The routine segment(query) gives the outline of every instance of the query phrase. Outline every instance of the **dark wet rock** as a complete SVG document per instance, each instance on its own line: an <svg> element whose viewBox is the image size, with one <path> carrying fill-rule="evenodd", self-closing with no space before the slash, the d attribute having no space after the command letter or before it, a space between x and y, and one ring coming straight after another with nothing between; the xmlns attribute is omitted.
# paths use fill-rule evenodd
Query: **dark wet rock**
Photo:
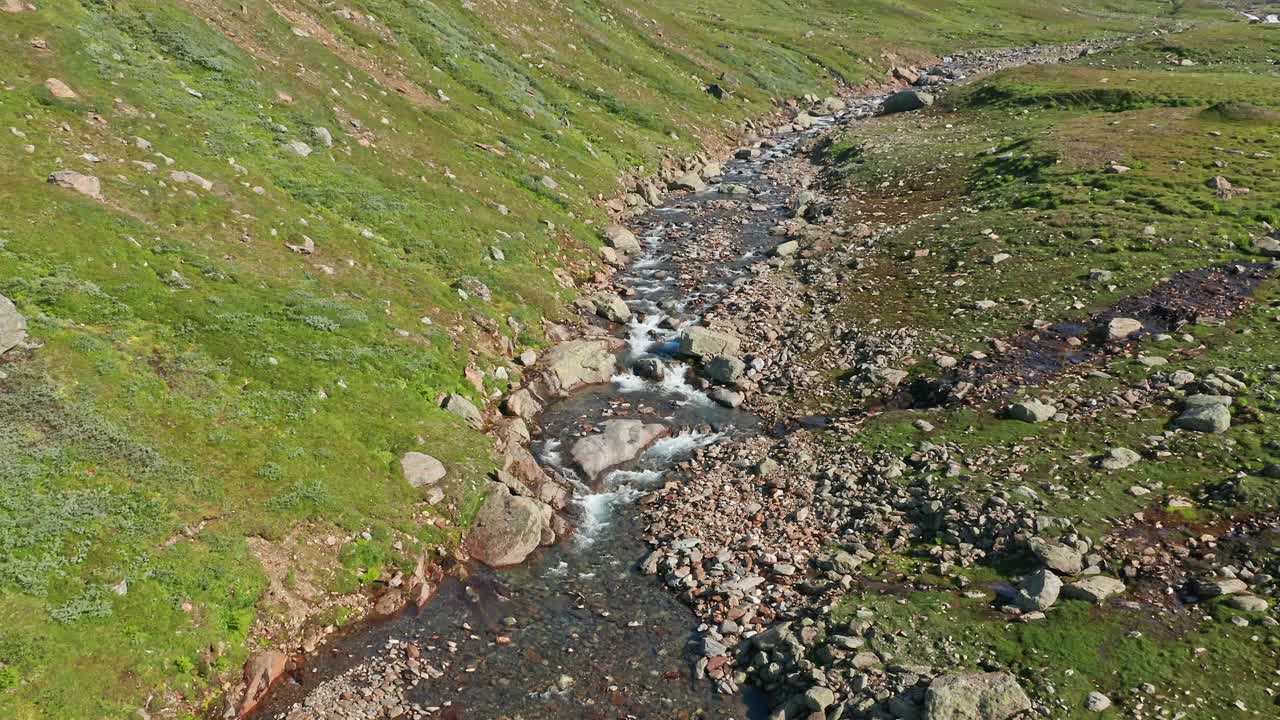
<svg viewBox="0 0 1280 720"><path fill-rule="evenodd" d="M882 111L886 114L891 114L919 110L932 105L935 97L930 93L916 90L904 90L892 95L883 102Z"/></svg>
<svg viewBox="0 0 1280 720"><path fill-rule="evenodd" d="M666 369L661 359L654 357L648 357L637 360L633 367L633 372L639 377L655 381L661 381L665 375Z"/></svg>

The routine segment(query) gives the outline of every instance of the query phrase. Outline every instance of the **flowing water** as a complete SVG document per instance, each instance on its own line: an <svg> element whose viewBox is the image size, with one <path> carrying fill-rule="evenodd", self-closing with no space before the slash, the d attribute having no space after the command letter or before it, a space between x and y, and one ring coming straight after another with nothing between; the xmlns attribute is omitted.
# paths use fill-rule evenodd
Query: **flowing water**
<svg viewBox="0 0 1280 720"><path fill-rule="evenodd" d="M405 698L433 718L613 718L692 717L749 719L768 714L760 698L717 694L709 681L694 678L688 647L697 621L672 593L634 569L646 552L632 504L655 484L681 480L674 466L693 451L739 433L760 431L757 419L748 413L720 407L690 381L690 369L674 356L677 327L691 322L779 241L767 231L784 217L789 191L765 177L764 168L793 152L797 142L832 122L823 118L810 131L772 138L775 144L756 159L729 162L719 183L747 185L751 196L719 194L716 186L639 217L631 225L646 250L621 276L618 283L635 291L627 301L635 317L616 332L628 341L612 384L586 388L549 407L538 419L532 450L547 471L569 480L576 489L571 515L577 532L558 545L541 551L520 567L498 571L475 566L465 580L449 579L423 611L409 611L334 640L269 697L257 718L286 717L295 702L317 711L344 701L320 690L353 668L374 666L404 643L415 642L422 648L422 661L441 673L416 685ZM573 443L601 422L628 416L668 425L671 433L648 448L641 456L590 485L566 461ZM682 268L673 255L687 243L704 242L712 232L717 239L716 260ZM629 370L637 359L659 356L667 368L661 381L644 380ZM343 687L361 691L350 672Z"/></svg>

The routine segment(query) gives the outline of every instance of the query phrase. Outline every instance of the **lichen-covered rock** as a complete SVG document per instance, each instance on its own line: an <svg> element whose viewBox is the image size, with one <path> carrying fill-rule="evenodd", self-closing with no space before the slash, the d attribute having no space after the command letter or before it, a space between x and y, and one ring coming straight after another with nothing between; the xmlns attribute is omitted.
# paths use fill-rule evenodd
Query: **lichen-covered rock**
<svg viewBox="0 0 1280 720"><path fill-rule="evenodd" d="M1006 672L943 675L933 680L926 691L924 720L1004 720L1032 708L1031 702L1013 675Z"/></svg>
<svg viewBox="0 0 1280 720"><path fill-rule="evenodd" d="M685 329L681 334L679 344L679 350L682 354L704 359L717 355L729 355L736 356L740 354L741 340L734 335L704 327L696 326Z"/></svg>
<svg viewBox="0 0 1280 720"><path fill-rule="evenodd" d="M586 385L608 382L616 372L616 359L613 353L613 342L608 339L586 339L566 342L556 346L546 354L544 359L547 375L553 386L552 391L559 394L567 393L576 388Z"/></svg>

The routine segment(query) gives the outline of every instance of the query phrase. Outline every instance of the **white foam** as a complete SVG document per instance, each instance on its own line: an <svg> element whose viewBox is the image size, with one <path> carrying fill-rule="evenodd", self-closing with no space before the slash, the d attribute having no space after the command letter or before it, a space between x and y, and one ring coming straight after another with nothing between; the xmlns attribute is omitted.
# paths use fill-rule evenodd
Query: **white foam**
<svg viewBox="0 0 1280 720"><path fill-rule="evenodd" d="M561 443L558 439L550 438L543 445L539 452L539 456L543 464L558 467L563 467L563 458L560 452Z"/></svg>
<svg viewBox="0 0 1280 720"><path fill-rule="evenodd" d="M699 448L708 446L718 441L724 437L724 433L705 433L694 431L686 431L678 434L661 439L652 445L643 455L647 458L660 458L666 461L670 461Z"/></svg>
<svg viewBox="0 0 1280 720"><path fill-rule="evenodd" d="M695 388L687 382L688 365L674 364L666 367L662 380L657 382L644 379L631 372L621 373L612 377L612 381L621 393L656 392L667 395L679 395L686 401L709 405L713 401L703 392Z"/></svg>

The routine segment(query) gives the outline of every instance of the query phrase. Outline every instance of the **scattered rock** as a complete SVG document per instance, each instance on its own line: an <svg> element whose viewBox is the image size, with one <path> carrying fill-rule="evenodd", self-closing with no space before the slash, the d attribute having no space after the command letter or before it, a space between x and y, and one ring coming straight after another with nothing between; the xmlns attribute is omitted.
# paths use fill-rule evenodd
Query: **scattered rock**
<svg viewBox="0 0 1280 720"><path fill-rule="evenodd" d="M1088 695L1086 699L1085 705L1088 710L1092 712L1102 712L1108 709L1112 703L1109 697L1096 691L1092 691Z"/></svg>
<svg viewBox="0 0 1280 720"><path fill-rule="evenodd" d="M1135 336L1143 330L1143 326L1141 322L1133 318L1117 317L1108 321L1102 329L1102 333L1106 340L1114 342L1125 341Z"/></svg>
<svg viewBox="0 0 1280 720"><path fill-rule="evenodd" d="M1009 417L1025 422L1034 424L1044 422L1054 417L1057 411L1054 406L1035 399L1029 399L1012 404L1008 411Z"/></svg>
<svg viewBox="0 0 1280 720"><path fill-rule="evenodd" d="M484 418L482 413L468 398L456 393L451 393L446 398L443 405L445 410L464 420L468 425L476 429L481 429L484 424Z"/></svg>
<svg viewBox="0 0 1280 720"><path fill-rule="evenodd" d="M48 176L48 182L57 186L72 189L80 193L100 201L104 199L101 193L101 186L98 178L69 170L63 170L55 172Z"/></svg>
<svg viewBox="0 0 1280 720"><path fill-rule="evenodd" d="M1119 470L1130 466L1140 461L1142 457L1138 453L1129 449L1121 447L1117 447L1107 451L1099 461L1099 464L1102 468L1110 470Z"/></svg>
<svg viewBox="0 0 1280 720"><path fill-rule="evenodd" d="M1206 433L1222 433L1231 427L1231 413L1225 405L1217 404L1207 404L1190 406L1179 416L1173 422L1174 426L1183 429Z"/></svg>
<svg viewBox="0 0 1280 720"><path fill-rule="evenodd" d="M400 460L403 475L408 483L416 488L433 485L446 476L446 468L440 461L433 457L419 452L406 452Z"/></svg>
<svg viewBox="0 0 1280 720"><path fill-rule="evenodd" d="M45 86L54 97L60 99L73 99L78 97L77 93L61 80L56 78L50 78L45 81Z"/></svg>

